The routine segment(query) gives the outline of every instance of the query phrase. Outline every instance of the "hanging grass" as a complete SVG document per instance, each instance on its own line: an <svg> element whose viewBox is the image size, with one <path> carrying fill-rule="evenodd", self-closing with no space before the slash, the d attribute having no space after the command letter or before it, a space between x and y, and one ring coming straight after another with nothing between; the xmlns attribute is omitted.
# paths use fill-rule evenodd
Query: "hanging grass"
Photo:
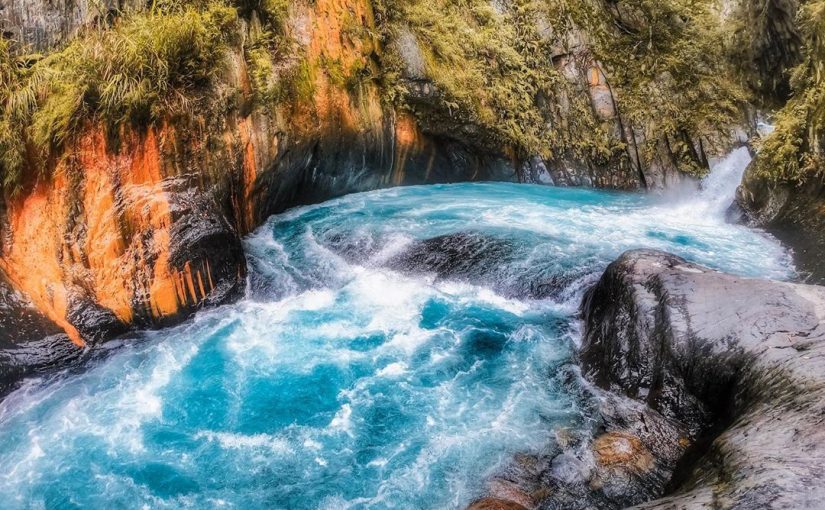
<svg viewBox="0 0 825 510"><path fill-rule="evenodd" d="M113 130L124 124L145 126L179 113L193 110L197 104L207 102L209 88L222 66L227 49L237 34L237 9L219 4L213 4L204 10L189 6L132 15L118 20L113 28L92 30L70 42L67 46L46 56L19 57L12 53L9 42L4 40L0 46L0 108L3 114L0 124L0 164L3 174L3 187L8 193L19 190L23 180L23 168L44 168L50 156L58 153L87 121L101 122Z"/></svg>

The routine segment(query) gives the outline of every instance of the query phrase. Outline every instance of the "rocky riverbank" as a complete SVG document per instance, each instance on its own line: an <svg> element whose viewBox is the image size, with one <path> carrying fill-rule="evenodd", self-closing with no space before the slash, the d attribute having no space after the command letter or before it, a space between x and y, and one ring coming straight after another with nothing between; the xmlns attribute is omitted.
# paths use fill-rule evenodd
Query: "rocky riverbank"
<svg viewBox="0 0 825 510"><path fill-rule="evenodd" d="M732 219L743 222L751 226L765 229L793 250L797 266L808 283L825 284L825 260L822 256L825 250L825 183L820 176L814 176L802 183L776 181L758 174L755 165L751 165L746 173L738 190Z"/></svg>
<svg viewBox="0 0 825 510"><path fill-rule="evenodd" d="M732 276L704 268L662 251L629 251L609 266L597 284L587 293L582 309L586 329L580 355L583 376L595 385L593 391L601 419L592 438L559 441L562 451L552 457L516 463L506 491L492 483L493 497L471 506L476 509L544 508L639 508L676 509L709 508L820 508L825 492L821 482L825 476L825 429L822 425L825 402L825 288Z"/></svg>

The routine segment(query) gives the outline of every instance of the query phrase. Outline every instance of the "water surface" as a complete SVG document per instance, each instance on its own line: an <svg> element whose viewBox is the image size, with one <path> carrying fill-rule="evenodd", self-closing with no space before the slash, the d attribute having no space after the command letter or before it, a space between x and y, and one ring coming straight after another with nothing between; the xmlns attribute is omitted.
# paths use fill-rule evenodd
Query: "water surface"
<svg viewBox="0 0 825 510"><path fill-rule="evenodd" d="M575 313L582 293L614 258L629 248L650 247L671 251L699 263L741 275L787 278L793 274L788 256L774 240L721 219L746 154L739 152L721 164L702 194L681 198L495 183L402 188L359 194L275 216L245 241L250 269L248 296L235 304L203 312L182 326L132 337L81 371L30 381L0 404L0 506L10 509L221 508L254 509L459 509L484 492L484 481L519 452L541 452L553 448L553 432L556 427L589 428L588 409L570 371L570 359L580 333ZM400 262L424 240L439 236L469 242L472 254L458 270L433 273Z"/></svg>

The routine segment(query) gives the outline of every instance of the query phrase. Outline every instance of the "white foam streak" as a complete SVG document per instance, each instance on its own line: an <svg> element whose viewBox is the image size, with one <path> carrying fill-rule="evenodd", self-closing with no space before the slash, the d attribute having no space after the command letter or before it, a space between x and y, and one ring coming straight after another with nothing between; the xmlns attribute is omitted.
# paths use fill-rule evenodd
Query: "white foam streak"
<svg viewBox="0 0 825 510"><path fill-rule="evenodd" d="M218 443L223 449L265 449L278 454L292 453L292 450L287 440L267 434L244 435L232 433L208 431L202 431L195 434L194 439L199 440L205 440Z"/></svg>

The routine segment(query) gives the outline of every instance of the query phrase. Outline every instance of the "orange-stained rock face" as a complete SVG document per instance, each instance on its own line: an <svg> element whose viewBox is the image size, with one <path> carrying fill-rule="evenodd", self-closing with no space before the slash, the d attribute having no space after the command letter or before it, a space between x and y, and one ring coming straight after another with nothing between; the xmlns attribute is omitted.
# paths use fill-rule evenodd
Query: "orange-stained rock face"
<svg viewBox="0 0 825 510"><path fill-rule="evenodd" d="M313 94L265 112L229 113L222 120L198 117L141 131L122 128L117 147L109 146L102 128L88 124L80 137L69 143L43 180L21 195L8 199L0 225L3 231L0 267L14 286L28 296L38 309L63 329L78 347L133 328L171 324L202 306L217 303L238 295L244 284L246 267L240 240L269 215L293 205L383 186L480 178L478 161L467 148L443 143L422 133L414 118L383 106L376 83L367 81L352 89L334 79L333 67L347 70L372 65L369 55L378 49L369 29L356 36L346 26L372 27L373 16L367 0L318 0L312 4L292 3L287 31L297 43L311 71ZM247 96L249 84L244 59L235 55L231 60L230 82Z"/></svg>
<svg viewBox="0 0 825 510"><path fill-rule="evenodd" d="M73 147L72 156L57 166L52 181L41 183L29 194L8 204L7 229L0 265L17 288L25 292L46 315L64 328L77 345L84 345L84 337L96 337L100 324L87 331L71 321L72 309L91 302L110 312L116 321L125 324L140 322L151 324L197 307L215 288L207 258L174 264L173 228L183 218L174 211L182 209L176 177L163 175L161 140L165 134L150 130L145 136L128 141L125 148L116 154L109 150L101 133L92 130ZM243 274L243 258L238 256L232 274ZM227 222L227 230L237 238Z"/></svg>

